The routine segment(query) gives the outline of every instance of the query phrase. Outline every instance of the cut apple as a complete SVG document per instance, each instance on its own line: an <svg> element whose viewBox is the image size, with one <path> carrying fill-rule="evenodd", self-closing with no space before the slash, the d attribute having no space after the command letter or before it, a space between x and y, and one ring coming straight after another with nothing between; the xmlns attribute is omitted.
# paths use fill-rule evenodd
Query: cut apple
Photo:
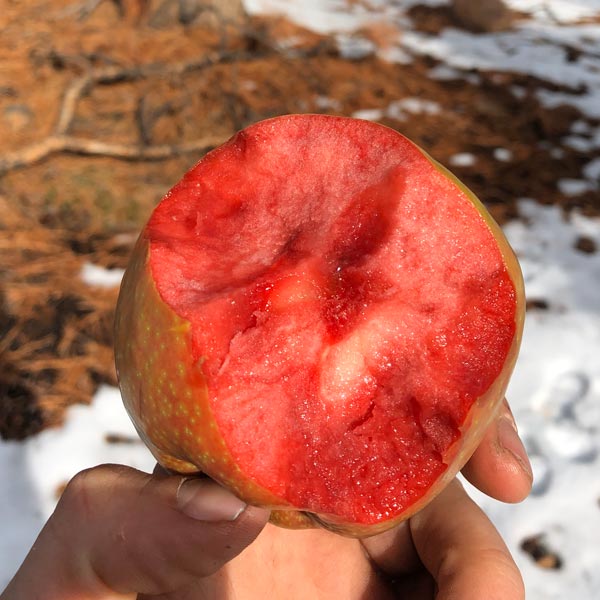
<svg viewBox="0 0 600 600"><path fill-rule="evenodd" d="M116 358L124 402L140 434L163 466L182 473L203 471L251 503L272 507L274 522L295 527L317 523L349 535L374 534L408 517L441 490L472 454L504 393L518 353L524 310L523 286L518 262L500 230L474 195L422 150L395 131L368 121L320 115L291 115L256 123L204 157L163 199L145 226L124 279L117 309Z"/></svg>

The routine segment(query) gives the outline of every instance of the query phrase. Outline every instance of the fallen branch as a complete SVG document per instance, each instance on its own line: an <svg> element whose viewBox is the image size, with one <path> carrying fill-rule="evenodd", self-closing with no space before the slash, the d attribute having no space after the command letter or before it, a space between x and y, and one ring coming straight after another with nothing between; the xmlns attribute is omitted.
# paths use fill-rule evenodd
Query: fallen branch
<svg viewBox="0 0 600 600"><path fill-rule="evenodd" d="M38 163L57 153L66 153L90 156L103 156L132 161L152 161L163 160L183 154L205 151L223 142L223 136L207 136L201 139L170 145L127 145L77 137L68 135L79 101L93 86L135 81L152 77L179 76L206 68L214 65L250 57L249 53L235 51L212 52L196 60L179 62L167 65L151 64L125 68L113 66L91 70L73 81L65 90L54 131L45 139L0 157L0 175ZM60 58L65 62L74 62L80 67L81 61L64 57Z"/></svg>
<svg viewBox="0 0 600 600"><path fill-rule="evenodd" d="M256 32L246 32L259 46L260 50L222 50L214 51L194 60L163 64L154 63L129 67L115 65L91 68L89 60L80 57L53 53L51 58L64 66L71 66L84 72L67 86L63 95L55 127L47 138L0 157L0 176L10 171L30 166L59 153L66 153L90 156L103 156L132 161L158 161L189 153L206 151L224 142L223 136L210 136L174 145L162 144L158 145L144 144L149 139L142 129L141 144L122 144L71 136L69 132L75 116L79 100L95 85L107 85L126 82L133 82L154 77L173 77L182 76L220 64L246 60L253 60L274 52L290 59L302 57L307 58L331 50L320 43L306 50L286 50Z"/></svg>
<svg viewBox="0 0 600 600"><path fill-rule="evenodd" d="M6 154L0 161L0 174L13 170L29 166L58 153L65 153L90 156L102 156L131 161L154 161L163 160L185 154L209 150L223 142L223 136L207 136L203 138L180 144L168 145L164 144L158 145L146 146L119 144L64 135L51 135L41 142L29 146L19 151Z"/></svg>

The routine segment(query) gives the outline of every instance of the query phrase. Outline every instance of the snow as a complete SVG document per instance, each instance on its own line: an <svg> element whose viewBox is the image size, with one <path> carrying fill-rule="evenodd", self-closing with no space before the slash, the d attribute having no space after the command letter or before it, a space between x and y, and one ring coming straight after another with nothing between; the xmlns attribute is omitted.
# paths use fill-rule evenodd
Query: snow
<svg viewBox="0 0 600 600"><path fill-rule="evenodd" d="M144 470L152 470L154 462L149 452L141 442L122 404L120 393L116 388L102 386L97 393L91 406L74 406L69 409L68 418L61 428L47 430L35 437L26 441L24 445L25 470L36 476L31 478L32 491L37 499L41 512L45 517L49 516L54 508L57 489L79 471L97 464L122 462L124 457L128 465ZM126 450L117 443L111 443L105 438L110 435L135 442L126 444Z"/></svg>
<svg viewBox="0 0 600 600"><path fill-rule="evenodd" d="M446 81L460 79L464 80L474 85L481 84L481 77L475 73L465 72L448 66L444 64L439 64L428 71L428 75L432 80Z"/></svg>
<svg viewBox="0 0 600 600"><path fill-rule="evenodd" d="M469 491L490 516L503 535L524 575L528 600L589 599L600 598L600 477L600 254L577 251L576 240L585 236L600 246L600 219L588 218L576 212L566 217L559 208L542 206L531 199L522 199L519 206L524 219L509 223L504 229L522 264L528 298L547 302L548 308L528 311L521 354L507 394L532 462L535 480L531 497L519 505L503 505L468 486ZM600 144L600 25L585 20L600 17L599 0L508 0L512 7L529 15L507 32L476 34L449 28L434 36L412 31L405 10L414 4L445 5L445 0L374 0L349 3L345 0L244 0L252 13L280 13L317 32L335 34L340 51L352 58L364 53L383 53L359 33L368 25L383 21L399 25L397 44L385 49L386 60L405 62L415 55L429 55L440 62L428 72L434 78L480 81L477 69L530 74L538 79L537 99L549 107L564 103L582 110L583 117L560 143L583 152L598 152ZM0 467L5 483L0 489L0 512L3 532L0 538L0 589L8 582L55 504L57 489L79 470L104 462L126 463L147 471L153 469L152 457L140 443L108 443L106 435L136 436L115 389L102 387L90 406L71 407L63 427L46 431L23 442L0 442ZM352 115L376 121L392 113L398 116L442 109L424 98L400 98L384 110L365 107ZM599 188L600 158L592 156L582 168L581 179L560 179L560 191L568 196ZM541 569L520 547L525 538L538 536L563 559L561 569ZM80 277L91 285L118 286L122 271L108 271L85 264ZM477 157L466 152L455 155L450 161L453 166L472 166ZM493 155L499 161L513 160L507 149L496 148ZM513 85L515 97L523 97L530 91ZM325 95L317 101L326 108L329 101ZM557 145L551 149L558 156L564 151Z"/></svg>
<svg viewBox="0 0 600 600"><path fill-rule="evenodd" d="M427 55L440 61L440 65L432 69L432 76L441 79L460 77L468 80L473 78L473 70L490 70L526 74L539 78L542 85L536 92L538 99L549 108L565 104L574 106L591 118L600 118L600 70L597 65L600 52L600 24L585 21L600 16L600 5L597 0L511 0L507 3L516 11L529 17L516 21L513 28L508 31L478 34L452 28L444 28L439 34L431 35L411 30L406 10L417 3L435 6L447 5L449 1L439 0L420 1L414 0L347 2L340 0L244 0L250 13L277 13L284 14L298 24L318 32L343 34L342 52L360 56L373 51L372 43L361 37L353 38L352 33L363 29L374 23L397 23L399 30L396 44L376 53L387 60L405 63L411 55ZM573 59L573 51L580 55Z"/></svg>
<svg viewBox="0 0 600 600"><path fill-rule="evenodd" d="M506 4L515 10L520 11L527 12L539 18L548 18L559 24L565 24L577 22L597 15L599 11L597 0L507 0Z"/></svg>
<svg viewBox="0 0 600 600"><path fill-rule="evenodd" d="M245 0L245 5L249 13L280 14L284 15L296 23L319 33L328 33L348 31L354 31L358 29L365 23L367 15L360 10L361 6L355 6L349 9L345 0L298 0L290 2L286 0Z"/></svg>
<svg viewBox="0 0 600 600"><path fill-rule="evenodd" d="M376 49L375 44L370 40L359 36L343 34L337 34L336 40L341 57L350 60L361 60L375 53Z"/></svg>
<svg viewBox="0 0 600 600"><path fill-rule="evenodd" d="M119 390L104 385L99 390L90 406L73 406L68 410L65 422L61 427L47 430L22 442L0 441L0 472L3 476L3 484L0 488L0 514L2 518L2 535L0 539L0 591L5 587L25 556L42 526L53 510L61 487L79 471L103 463L115 463L126 464L147 472L153 469L154 461L150 453L141 442L123 406ZM109 443L106 436L117 436L132 443Z"/></svg>
<svg viewBox="0 0 600 600"><path fill-rule="evenodd" d="M587 153L592 151L596 148L600 146L595 140L585 137L575 135L565 136L562 141L563 145L583 153Z"/></svg>
<svg viewBox="0 0 600 600"><path fill-rule="evenodd" d="M392 102L385 110L381 109L362 109L353 113L353 117L367 120L376 121L385 117L389 117L398 120L404 120L410 117L411 114L437 114L441 112L442 108L439 103L426 99L414 97L406 97L400 100Z"/></svg>
<svg viewBox="0 0 600 600"><path fill-rule="evenodd" d="M385 115L385 111L378 109L363 109L353 113L352 116L354 118L375 121L382 119Z"/></svg>
<svg viewBox="0 0 600 600"><path fill-rule="evenodd" d="M326 96L318 95L314 99L315 106L321 109L327 109L340 110L341 106L339 101L333 98L330 98Z"/></svg>
<svg viewBox="0 0 600 600"><path fill-rule="evenodd" d="M442 109L438 102L414 97L407 97L394 102L388 107L387 112L390 117L399 120L405 119L407 117L407 113L417 114L421 113L430 114L436 114L440 113Z"/></svg>
<svg viewBox="0 0 600 600"><path fill-rule="evenodd" d="M565 92L546 89L539 90L537 96L543 104L552 107L565 103L577 107L591 117L600 118L600 73L597 69L597 54L600 49L600 26L591 25L561 26L527 21L513 30L505 32L474 35L465 31L447 28L435 37L412 31L405 32L402 38L402 45L416 54L423 54L431 56L458 70L482 69L529 74L545 82L567 88ZM583 54L574 62L570 58L567 46L576 49Z"/></svg>
<svg viewBox="0 0 600 600"><path fill-rule="evenodd" d="M566 196L576 196L580 195L593 188L593 187L587 180L564 178L559 180L558 181L558 187L561 193Z"/></svg>
<svg viewBox="0 0 600 600"><path fill-rule="evenodd" d="M510 162L513 158L512 152L505 148L498 147L494 149L493 154L495 159L501 162Z"/></svg>
<svg viewBox="0 0 600 600"><path fill-rule="evenodd" d="M83 266L80 275L83 281L89 285L100 287L116 287L120 285L124 273L124 269L108 269L86 262Z"/></svg>
<svg viewBox="0 0 600 600"><path fill-rule="evenodd" d="M449 158L449 165L456 167L466 167L473 166L477 160L476 156L470 153L465 152L461 152L453 155Z"/></svg>
<svg viewBox="0 0 600 600"><path fill-rule="evenodd" d="M600 158L595 158L584 166L582 172L585 177L590 180L596 184L596 187L600 182Z"/></svg>

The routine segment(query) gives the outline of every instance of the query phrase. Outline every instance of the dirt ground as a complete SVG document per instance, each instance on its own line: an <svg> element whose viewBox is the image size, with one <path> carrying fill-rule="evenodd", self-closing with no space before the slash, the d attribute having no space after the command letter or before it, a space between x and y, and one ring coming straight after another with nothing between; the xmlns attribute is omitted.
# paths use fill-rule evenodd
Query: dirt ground
<svg viewBox="0 0 600 600"><path fill-rule="evenodd" d="M205 153L243 127L259 119L290 112L318 112L347 115L363 109L384 109L401 98L414 97L436 101L443 110L396 119L386 116L381 122L406 134L445 165L457 153L468 152L478 156L477 164L452 169L480 197L500 223L519 216L515 199L526 197L599 216L600 195L592 190L569 198L560 194L556 181L563 178L577 179L591 156L563 146L561 141L581 115L566 105L552 110L541 107L533 92L549 85L523 75L474 71L472 79L432 80L427 73L436 63L432 59L416 58L409 64L391 64L368 52L354 59L343 58L334 39L309 32L279 18L248 18L237 9L221 16L215 8L200 10L202 2L183 2L189 12L182 14L176 1L7 0L0 14L0 316L0 436L19 440L61 420L64 408L75 402L89 402L99 383L116 383L112 360L112 319L117 290L87 286L78 275L85 262L111 268L125 268L131 246L152 208L185 171ZM431 32L456 24L447 10L416 6L412 11L413 27ZM392 32L384 23L360 33L383 47ZM513 159L503 163L493 155L496 148L509 150ZM591 239L576 242L581 252L596 252ZM522 89L519 99L510 91L514 85ZM532 299L531 309L544 309Z"/></svg>

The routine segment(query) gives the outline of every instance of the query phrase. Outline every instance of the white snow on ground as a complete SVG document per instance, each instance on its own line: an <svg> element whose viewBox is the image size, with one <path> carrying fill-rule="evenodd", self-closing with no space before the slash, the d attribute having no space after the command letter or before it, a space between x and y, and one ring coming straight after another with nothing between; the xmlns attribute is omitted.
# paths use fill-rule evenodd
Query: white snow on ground
<svg viewBox="0 0 600 600"><path fill-rule="evenodd" d="M594 186L588 181L579 179L574 179L564 178L557 181L559 189L564 196L577 196L589 190L593 189Z"/></svg>
<svg viewBox="0 0 600 600"><path fill-rule="evenodd" d="M585 254L573 249L578 236L590 237L600 247L600 219L587 219L576 214L566 220L557 207L541 207L531 200L521 203L521 211L527 218L527 224L520 221L509 224L504 230L520 258L529 299L546 300L549 310L528 311L522 349L508 394L522 436L530 453L536 481L531 498L517 506L503 505L470 488L473 495L492 518L504 536L523 572L530 600L557 600L567 598L590 600L600 597L600 549L598 545L600 518L600 358L600 253ZM563 568L553 571L540 569L519 547L523 539L544 533L547 546L563 558Z"/></svg>
<svg viewBox="0 0 600 600"><path fill-rule="evenodd" d="M408 53L433 56L465 79L473 75L467 72L473 69L504 71L532 75L547 83L564 87L565 90L541 89L536 93L543 104L553 107L563 103L575 106L591 118L600 118L600 70L597 65L600 52L600 23L586 23L585 19L600 16L600 5L597 0L509 0L508 5L531 18L518 21L513 29L504 32L476 34L448 27L434 36L410 30L410 22L405 15L409 7L417 4L438 5L448 4L448 0L397 0L393 3L382 0L348 3L343 0L244 0L250 13L281 13L300 25L321 33L343 32L344 47L366 49L367 41L359 37L353 47L350 34L374 23L396 23L400 29L396 46L377 53L392 61L396 54L401 62L406 62ZM447 77L452 71L439 71L438 77ZM573 51L581 54L574 60L571 55Z"/></svg>
<svg viewBox="0 0 600 600"><path fill-rule="evenodd" d="M441 112L442 108L440 104L434 101L415 97L406 97L400 100L392 102L385 110L379 109L362 109L353 113L352 117L375 121L379 120L387 116L397 120L404 120L408 118L413 114L437 114Z"/></svg>
<svg viewBox="0 0 600 600"><path fill-rule="evenodd" d="M505 148L497 147L499 148L494 149L493 155L495 159L501 162L510 162L513 158L512 152Z"/></svg>
<svg viewBox="0 0 600 600"><path fill-rule="evenodd" d="M100 287L115 287L120 285L124 273L124 269L108 269L89 263L84 263L80 274L83 281L89 285Z"/></svg>
<svg viewBox="0 0 600 600"><path fill-rule="evenodd" d="M551 20L557 23L566 24L581 21L594 16L598 14L599 8L597 0L505 0L507 5L518 11L527 12L540 19Z"/></svg>
<svg viewBox="0 0 600 600"><path fill-rule="evenodd" d="M452 155L449 159L449 165L453 167L468 167L472 166L476 164L477 160L476 156L471 153L466 152L462 152Z"/></svg>
<svg viewBox="0 0 600 600"><path fill-rule="evenodd" d="M320 33L330 33L356 30L363 24L368 13L349 9L345 0L306 0L290 2L286 0L245 0L246 9L251 13L276 14L283 15L300 25Z"/></svg>
<svg viewBox="0 0 600 600"><path fill-rule="evenodd" d="M505 228L523 266L528 298L548 303L548 309L528 312L521 354L509 390L510 401L532 460L536 480L531 498L519 505L503 505L469 489L499 527L524 574L529 600L593 600L600 597L600 477L600 252L585 254L574 247L580 235L592 239L600 249L600 221L575 214L566 219L558 208L540 206L530 199L520 203L526 221L514 221ZM564 102L582 110L586 119L600 118L600 25L584 22L600 14L599 0L509 0L514 8L531 16L508 32L476 35L448 28L435 37L411 31L404 11L413 4L444 5L448 0L370 0L347 5L346 0L244 0L250 12L279 13L314 31L337 34L338 46L345 52L379 52L354 33L370 23L385 21L399 26L397 46L385 50L386 59L405 63L410 54L429 54L441 61L430 73L437 78L464 78L476 84L480 77L471 70L495 70L530 74L549 84L537 96L550 107ZM140 443L109 444L105 435L136 436L115 389L102 387L91 406L70 408L65 425L22 442L0 442L0 470L4 479L0 491L0 590L8 582L54 505L57 489L80 469L104 462L119 462L151 471L153 459ZM519 546L525 537L544 535L547 547L562 557L562 567L556 571L539 568ZM600 127L582 120L562 142L585 152L600 149ZM565 195L599 187L600 158L592 158L582 171L582 178L558 182ZM83 279L93 285L116 285L122 273L106 273L89 264L82 272ZM433 110L425 101L404 103L399 98L395 108L406 113ZM366 107L354 116L378 120L385 112ZM499 148L494 154L499 161L512 159ZM514 87L515 97L524 96L525 89Z"/></svg>
<svg viewBox="0 0 600 600"><path fill-rule="evenodd" d="M584 176L594 183L596 188L597 188L600 183L600 158L596 158L586 164L582 171Z"/></svg>
<svg viewBox="0 0 600 600"><path fill-rule="evenodd" d="M600 25L581 25L563 26L534 21L525 21L513 30L505 32L474 35L466 31L449 28L434 36L407 30L400 41L404 47L416 54L425 54L433 57L460 71L474 69L502 71L525 74L537 77L540 81L564 87L561 91L542 89L537 92L538 99L549 108L570 103L592 118L600 118L600 73L597 68L600 49ZM570 60L569 48L582 53L577 60Z"/></svg>
<svg viewBox="0 0 600 600"><path fill-rule="evenodd" d="M2 527L0 539L0 591L4 588L22 561L45 521L54 509L59 491L63 485L79 471L103 463L113 463L126 464L145 471L151 471L155 463L150 453L141 442L123 406L119 390L104 385L97 393L91 406L74 406L69 409L65 423L62 427L47 430L23 442L12 442L0 441L0 470L3 480L0 490L0 516ZM130 443L110 443L105 436L115 436Z"/></svg>

